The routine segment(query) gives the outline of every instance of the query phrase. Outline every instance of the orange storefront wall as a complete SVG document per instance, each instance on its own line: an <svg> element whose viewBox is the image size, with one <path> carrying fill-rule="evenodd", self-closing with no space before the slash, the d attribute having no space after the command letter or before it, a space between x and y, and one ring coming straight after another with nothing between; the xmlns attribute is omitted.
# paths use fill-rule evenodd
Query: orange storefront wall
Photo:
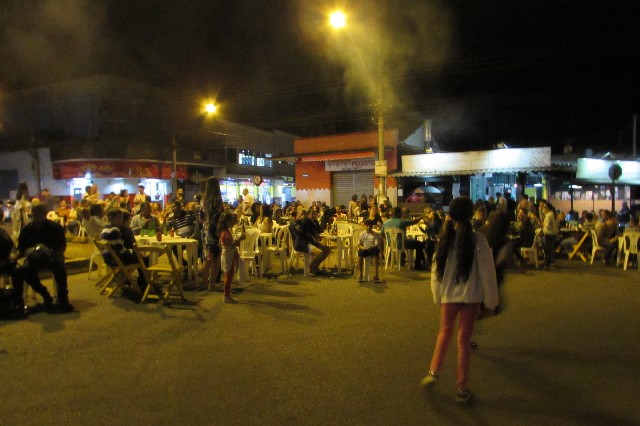
<svg viewBox="0 0 640 426"><path fill-rule="evenodd" d="M325 163L323 161L315 162L309 162L305 163L298 159L295 166L295 173L296 189L299 190L327 189L331 187L331 173L324 170Z"/></svg>
<svg viewBox="0 0 640 426"><path fill-rule="evenodd" d="M377 153L378 145L378 136L377 132L364 132L362 133L357 133L297 139L294 143L294 152L296 155L315 154L332 151L355 151L369 149L374 149ZM393 147L397 147L398 141L398 130L389 130L384 132L384 143L386 148Z"/></svg>

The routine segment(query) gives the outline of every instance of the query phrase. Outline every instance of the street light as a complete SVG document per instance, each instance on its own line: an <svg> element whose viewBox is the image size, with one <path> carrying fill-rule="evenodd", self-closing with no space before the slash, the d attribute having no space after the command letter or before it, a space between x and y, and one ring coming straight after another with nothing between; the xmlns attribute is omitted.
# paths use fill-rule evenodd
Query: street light
<svg viewBox="0 0 640 426"><path fill-rule="evenodd" d="M200 118L210 116L216 114L218 111L218 107L212 100L203 102L200 114L193 120L181 134L180 136L183 136L191 131ZM174 199L177 192L178 187L177 180L177 146L180 139L174 132L172 140L172 192Z"/></svg>
<svg viewBox="0 0 640 426"><path fill-rule="evenodd" d="M343 12L338 10L330 14L329 19L329 24L335 29L340 29L346 26L346 16Z"/></svg>
<svg viewBox="0 0 640 426"><path fill-rule="evenodd" d="M380 192L381 197L386 196L386 187L387 163L385 158L384 135L384 123L382 91L379 81L373 81L374 85L377 86L378 98L376 102L378 142L378 161L376 161L374 174L380 178L381 185ZM329 25L336 30L341 30L345 27L347 22L345 13L339 10L332 12L329 16ZM351 42L356 50L358 49L355 43L352 39Z"/></svg>

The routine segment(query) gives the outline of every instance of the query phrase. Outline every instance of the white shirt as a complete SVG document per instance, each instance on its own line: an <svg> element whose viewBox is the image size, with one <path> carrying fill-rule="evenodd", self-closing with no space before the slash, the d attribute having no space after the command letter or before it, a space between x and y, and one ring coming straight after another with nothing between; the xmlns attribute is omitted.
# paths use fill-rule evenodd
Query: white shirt
<svg viewBox="0 0 640 426"><path fill-rule="evenodd" d="M447 303L483 303L487 309L494 309L498 304L497 280L492 251L488 244L486 238L483 234L474 232L475 242L475 252L474 261L467 281L458 283L456 279L458 267L455 250L450 250L441 282L437 279L437 264L433 261L431 277L431 287L435 304Z"/></svg>
<svg viewBox="0 0 640 426"><path fill-rule="evenodd" d="M366 249L368 249L379 245L380 237L378 233L365 231L360 234L359 245L363 246Z"/></svg>

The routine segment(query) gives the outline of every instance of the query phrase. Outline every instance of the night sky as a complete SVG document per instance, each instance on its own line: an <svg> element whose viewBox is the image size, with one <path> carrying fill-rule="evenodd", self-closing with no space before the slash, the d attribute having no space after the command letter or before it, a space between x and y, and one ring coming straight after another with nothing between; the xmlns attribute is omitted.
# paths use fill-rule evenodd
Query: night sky
<svg viewBox="0 0 640 426"><path fill-rule="evenodd" d="M443 0L439 1L377 0L342 2L350 25L339 34L326 25L326 15L337 3L305 0L188 0L182 1L0 0L0 92L102 73L111 73L175 91L177 97L195 99L209 94L218 98L226 119L267 129L277 129L307 136L376 129L372 112L380 98L385 108L387 127L398 127L403 138L426 118L432 118L435 137L447 150L484 149L501 140L514 146L550 146L560 148L567 142L601 151L630 151L632 113L640 111L640 3L632 0L599 1L559 0L512 1Z"/></svg>

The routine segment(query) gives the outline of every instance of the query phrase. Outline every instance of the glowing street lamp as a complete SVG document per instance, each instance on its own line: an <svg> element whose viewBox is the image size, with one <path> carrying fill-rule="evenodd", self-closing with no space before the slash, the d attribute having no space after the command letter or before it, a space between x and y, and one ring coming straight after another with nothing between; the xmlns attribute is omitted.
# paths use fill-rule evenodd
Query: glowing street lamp
<svg viewBox="0 0 640 426"><path fill-rule="evenodd" d="M172 143L172 191L173 195L177 194L178 185L177 182L177 146L179 141L174 132ZM213 101L207 101L202 104L202 110L200 115L194 119L182 134L183 135L189 132L194 126L200 117L204 116L207 117L216 114L218 111L218 107Z"/></svg>
<svg viewBox="0 0 640 426"><path fill-rule="evenodd" d="M217 105L216 105L212 102L207 102L204 108L205 113L209 115L214 114L217 112Z"/></svg>
<svg viewBox="0 0 640 426"><path fill-rule="evenodd" d="M335 29L340 29L346 26L346 15L341 11L335 11L329 15L329 24Z"/></svg>
<svg viewBox="0 0 640 426"><path fill-rule="evenodd" d="M378 86L378 94L379 98L377 104L378 150L378 161L376 162L375 173L380 179L381 185L380 195L383 197L386 196L386 187L387 165L385 157L384 144L384 123L383 108L382 93L379 82L375 82ZM342 30L346 25L346 16L343 11L338 10L329 15L329 25L336 30Z"/></svg>

